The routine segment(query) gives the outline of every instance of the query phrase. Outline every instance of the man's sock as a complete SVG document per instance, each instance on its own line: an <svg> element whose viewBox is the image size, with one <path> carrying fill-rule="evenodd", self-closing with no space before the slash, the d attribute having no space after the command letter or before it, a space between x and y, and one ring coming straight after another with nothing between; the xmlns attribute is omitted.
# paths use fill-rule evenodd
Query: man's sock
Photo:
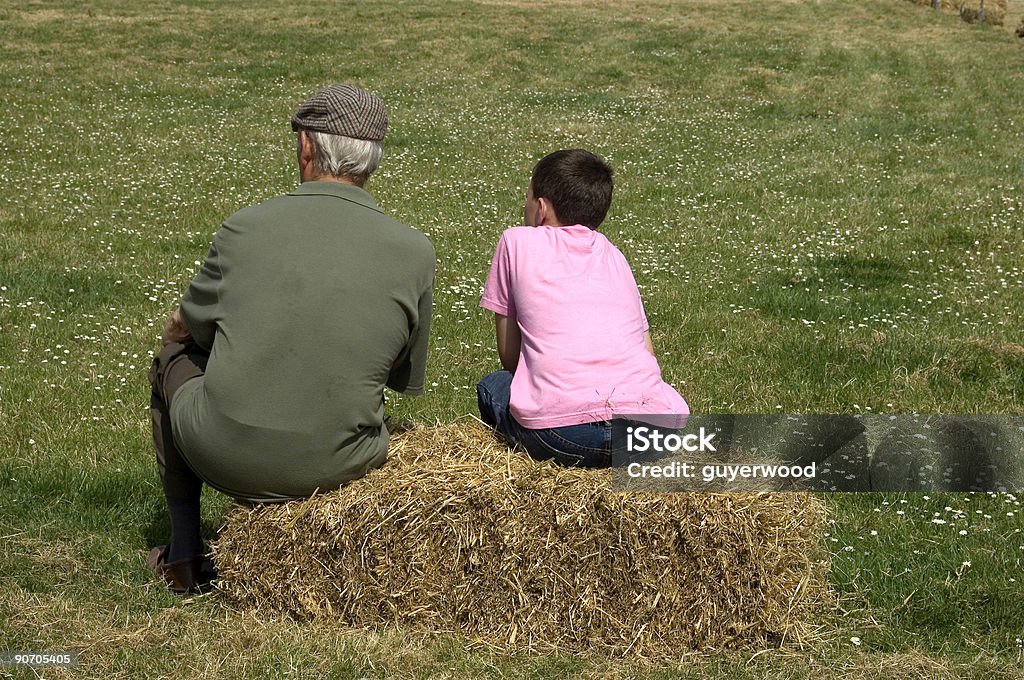
<svg viewBox="0 0 1024 680"><path fill-rule="evenodd" d="M191 499L183 499L167 497L167 501L171 523L171 538L167 561L171 563L197 556L202 553L202 545L200 529L200 502L198 497Z"/></svg>

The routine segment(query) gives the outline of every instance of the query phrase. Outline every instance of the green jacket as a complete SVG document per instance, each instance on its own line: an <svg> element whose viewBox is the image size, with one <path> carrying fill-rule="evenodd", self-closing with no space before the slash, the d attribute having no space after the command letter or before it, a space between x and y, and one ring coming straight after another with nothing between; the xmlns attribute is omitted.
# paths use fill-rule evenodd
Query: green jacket
<svg viewBox="0 0 1024 680"><path fill-rule="evenodd" d="M234 497L258 501L285 500L335 488L384 463L389 435L384 425L383 387L416 395L423 391L436 256L423 234L386 217L362 188L331 182L305 182L289 193L231 215L217 232L205 262L181 300L181 310L196 342L212 352L205 376L186 383L175 396L171 409L172 430L180 450L195 470L210 485Z"/></svg>

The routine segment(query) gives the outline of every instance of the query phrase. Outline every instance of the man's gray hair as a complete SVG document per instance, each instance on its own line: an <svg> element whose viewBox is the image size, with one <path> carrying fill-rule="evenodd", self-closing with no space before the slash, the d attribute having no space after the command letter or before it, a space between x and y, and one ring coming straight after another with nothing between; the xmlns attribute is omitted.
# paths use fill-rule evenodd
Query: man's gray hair
<svg viewBox="0 0 1024 680"><path fill-rule="evenodd" d="M312 141L314 151L313 168L318 174L350 178L360 183L364 183L379 165L384 148L380 142L306 130L304 131Z"/></svg>

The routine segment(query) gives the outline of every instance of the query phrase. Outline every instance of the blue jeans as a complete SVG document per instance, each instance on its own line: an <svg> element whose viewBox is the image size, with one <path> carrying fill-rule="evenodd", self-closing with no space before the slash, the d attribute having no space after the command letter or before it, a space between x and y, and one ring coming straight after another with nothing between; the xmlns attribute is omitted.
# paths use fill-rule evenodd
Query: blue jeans
<svg viewBox="0 0 1024 680"><path fill-rule="evenodd" d="M550 459L560 465L572 467L606 468L612 465L612 421L603 421L560 427L541 429L528 429L521 426L510 413L509 407L512 372L502 370L487 375L477 385L478 406L483 421L494 428L511 446L521 446L534 459L540 461Z"/></svg>

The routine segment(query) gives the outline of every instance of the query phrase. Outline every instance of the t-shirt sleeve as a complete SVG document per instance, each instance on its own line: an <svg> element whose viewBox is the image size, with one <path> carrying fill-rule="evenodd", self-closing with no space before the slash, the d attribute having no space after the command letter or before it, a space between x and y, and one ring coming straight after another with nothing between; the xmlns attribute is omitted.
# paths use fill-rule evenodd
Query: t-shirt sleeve
<svg viewBox="0 0 1024 680"><path fill-rule="evenodd" d="M188 325L192 337L195 342L208 351L212 350L217 328L217 323L220 318L220 289L223 278L221 260L215 235L208 254L199 271L190 283L181 300L180 306L182 315Z"/></svg>
<svg viewBox="0 0 1024 680"><path fill-rule="evenodd" d="M618 256L623 285L628 286L631 290L635 300L637 318L641 325L641 331L645 333L649 330L649 325L640 291L631 268L624 255L619 251Z"/></svg>
<svg viewBox="0 0 1024 680"><path fill-rule="evenodd" d="M417 307L417 317L410 330L410 337L405 350L391 370L386 384L390 389L412 395L421 395L424 389L432 310L432 293L433 281L422 294Z"/></svg>
<svg viewBox="0 0 1024 680"><path fill-rule="evenodd" d="M491 263L480 304L480 306L497 314L510 317L515 316L515 304L511 284L512 265L508 242L507 231L499 240Z"/></svg>

